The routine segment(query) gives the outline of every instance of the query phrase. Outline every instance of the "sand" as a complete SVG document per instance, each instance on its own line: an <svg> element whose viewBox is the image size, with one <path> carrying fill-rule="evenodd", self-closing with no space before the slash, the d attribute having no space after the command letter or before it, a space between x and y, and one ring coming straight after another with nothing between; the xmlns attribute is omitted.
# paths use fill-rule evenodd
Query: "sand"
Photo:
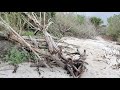
<svg viewBox="0 0 120 90"><path fill-rule="evenodd" d="M87 57L86 61L88 64L87 66L86 64L87 70L83 73L81 78L120 78L120 70L116 68L115 64L119 64L118 63L120 59L120 45L115 45L115 42L112 42L106 41L100 37L96 37L96 39L95 40L89 39L81 39L70 37L63 37L58 44L59 45L70 47L71 48L65 48L64 51L73 52L77 51L76 50L76 46L81 52L85 49L87 52L86 51ZM13 69L13 67L9 65L1 65L4 63L1 63L0 66L0 78L72 78L67 72L60 67L48 68L40 68L41 75L38 74L36 70L36 68L30 67L30 63L24 63L20 64L18 69L16 73L12 73ZM69 45L61 43L61 42L65 42L74 45ZM78 58L78 56L77 55L72 58ZM6 69L12 69L10 70L4 70ZM118 62L115 61L118 60Z"/></svg>

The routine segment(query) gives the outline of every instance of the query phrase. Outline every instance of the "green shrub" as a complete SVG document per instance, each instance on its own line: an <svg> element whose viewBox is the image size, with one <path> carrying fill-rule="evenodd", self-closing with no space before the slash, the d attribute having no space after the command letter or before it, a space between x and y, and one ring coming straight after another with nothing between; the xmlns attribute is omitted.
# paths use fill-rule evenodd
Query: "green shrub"
<svg viewBox="0 0 120 90"><path fill-rule="evenodd" d="M6 22L12 26L12 28L13 28L18 32L20 32L20 30L24 30L24 27L26 23L23 19L24 17L23 18L21 12L1 12L0 15Z"/></svg>
<svg viewBox="0 0 120 90"><path fill-rule="evenodd" d="M101 26L97 29L98 35L106 35L107 31L107 27L104 25Z"/></svg>
<svg viewBox="0 0 120 90"><path fill-rule="evenodd" d="M96 34L95 28L93 24L92 26L92 24L86 17L82 17L78 15L73 14L75 13L70 13L64 14L63 12L61 13L56 13L56 17L53 25L52 28L50 26L49 31L50 32L55 36L55 35L58 36L62 36L60 37L65 36L71 36L81 38L93 38ZM82 23L80 23L80 21L82 19L82 20L81 22L84 22ZM68 29L70 30L67 30Z"/></svg>
<svg viewBox="0 0 120 90"><path fill-rule="evenodd" d="M24 36L34 36L34 32L32 31L23 31L22 34Z"/></svg>
<svg viewBox="0 0 120 90"><path fill-rule="evenodd" d="M5 58L8 62L9 60L11 64L18 64L23 62L29 60L29 56L30 57L28 53L22 50L19 50L15 47L14 47L10 49L7 54Z"/></svg>
<svg viewBox="0 0 120 90"><path fill-rule="evenodd" d="M90 20L93 25L94 23L94 25L96 28L100 26L103 22L101 18L95 17L91 17Z"/></svg>
<svg viewBox="0 0 120 90"><path fill-rule="evenodd" d="M107 22L108 20L108 26L107 35L108 35L112 36L114 40L118 40L117 39L120 35L120 15L115 15L113 16L109 18L108 18Z"/></svg>
<svg viewBox="0 0 120 90"><path fill-rule="evenodd" d="M94 25L93 25L89 22L90 21L86 19L86 17L74 14L75 13L66 13L65 15L63 11L62 13L56 12L58 13L52 12L47 12L46 14L47 19L51 18L52 18L53 22L54 21L53 25L50 26L48 32L54 36L59 37L68 36L68 35L81 38L81 37L83 38L87 38L85 37L89 38L94 37L96 32L95 31ZM30 26L27 24L26 19L29 19L21 14L23 13L21 12L2 12L1 11L0 16L4 18L3 19L9 23L12 27L13 28L21 35L25 35L29 36L29 35L33 36L34 34L31 30ZM38 19L40 15L40 13L38 12L34 12L38 15ZM42 15L43 16L43 12ZM43 17L41 18L43 19ZM47 21L49 20L45 20Z"/></svg>
<svg viewBox="0 0 120 90"><path fill-rule="evenodd" d="M77 15L78 20L80 24L83 24L85 20L85 16L81 15Z"/></svg>
<svg viewBox="0 0 120 90"><path fill-rule="evenodd" d="M0 17L2 17L7 23L11 25L13 29L14 29L20 34L23 32L27 30L30 30L31 28L29 24L28 26L28 22L27 24L26 19L29 20L27 17L22 14L22 12L0 12ZM49 18L54 18L56 14L55 12L46 12L46 16L49 20ZM39 17L40 16L40 12L35 12L38 16ZM42 14L42 19L43 17L43 12ZM30 35L31 33L30 31L30 33L28 32Z"/></svg>

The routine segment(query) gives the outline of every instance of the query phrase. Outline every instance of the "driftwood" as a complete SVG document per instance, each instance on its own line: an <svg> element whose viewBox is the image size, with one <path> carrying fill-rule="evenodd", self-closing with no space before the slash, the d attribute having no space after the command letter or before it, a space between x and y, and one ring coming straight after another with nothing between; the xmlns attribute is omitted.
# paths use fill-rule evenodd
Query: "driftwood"
<svg viewBox="0 0 120 90"><path fill-rule="evenodd" d="M42 37L37 38L39 37L32 37L32 39L37 41L38 42L46 42L44 38ZM28 41L32 41L31 40L30 36L23 36L21 37Z"/></svg>
<svg viewBox="0 0 120 90"><path fill-rule="evenodd" d="M32 20L37 26L38 27L33 26L36 28L40 28L39 29L37 29L41 31L41 27L44 29L42 31L45 37L45 39L47 43L49 52L50 52L50 57L54 60L55 60L58 65L64 68L64 64L62 63L58 57L58 55L59 51L60 51L58 47L54 41L52 37L47 31L48 27L52 24L52 22L48 22L47 26L46 24L45 26L45 12L44 15L44 25L41 25L41 21L40 23L38 19L37 21L37 18L36 18L34 13L31 14L33 15L31 15L27 13L23 13L25 14L29 17L28 18ZM53 54L54 54L54 55L53 56Z"/></svg>
<svg viewBox="0 0 120 90"><path fill-rule="evenodd" d="M48 24L45 23L46 19L45 21L45 12L44 14L44 18L43 16L44 20L43 19L44 23L43 25L42 25L37 18L35 14L35 13L31 12L33 13L31 15L27 13L23 13L28 16L28 18L34 22L34 25L29 22L27 22L31 24L30 25L34 26L34 28L38 29L36 30L42 31L44 35L44 38L40 39L40 38L27 37L21 36L9 25L1 18L1 20L0 25L5 26L9 32L7 37L9 38L9 40L15 41L19 43L23 46L26 47L34 53L38 58L37 63L31 66L34 66L32 67L37 66L37 67L41 66L41 62L44 66L49 67L45 62L42 58L41 60L41 56L45 58L48 58L56 62L56 64L63 68L64 70L65 68L68 72L69 73L75 78L76 77L80 77L81 73L83 72L85 68L84 63L85 58L86 60L85 55L86 57L86 51L84 51L85 53L83 54L80 53L78 49L78 52L77 52L80 56L81 57L77 60L73 60L70 58L66 58L62 51L62 48L58 46L57 45L55 41L51 35L47 32L48 28L52 23L53 22L48 22ZM44 44L43 46L47 47L48 51L49 52L42 51L40 47L38 46L38 42L41 43L46 42L47 45L45 46ZM31 42L35 44L34 45L32 44L31 43ZM39 72L39 69L38 70Z"/></svg>
<svg viewBox="0 0 120 90"><path fill-rule="evenodd" d="M0 22L0 25L4 26L3 25L7 28L8 31L9 29L10 33L9 37L12 39L19 42L29 48L39 59L40 60L41 59L38 53L36 53L29 43L26 42L14 29L9 25L1 18L2 22ZM46 65L47 68L49 66L45 63L43 63ZM12 38L12 37L13 37L14 38Z"/></svg>

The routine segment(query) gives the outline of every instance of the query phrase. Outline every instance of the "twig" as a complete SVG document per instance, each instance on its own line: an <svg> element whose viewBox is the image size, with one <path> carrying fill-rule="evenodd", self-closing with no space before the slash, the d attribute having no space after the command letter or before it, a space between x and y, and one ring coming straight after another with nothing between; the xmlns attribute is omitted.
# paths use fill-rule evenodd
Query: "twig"
<svg viewBox="0 0 120 90"><path fill-rule="evenodd" d="M79 69L77 69L73 64L73 68L78 72L80 72Z"/></svg>
<svg viewBox="0 0 120 90"><path fill-rule="evenodd" d="M32 25L33 29L40 30L39 28L34 26L33 24L28 21L29 20L24 19L24 22L25 20L27 24L28 23L31 27Z"/></svg>
<svg viewBox="0 0 120 90"><path fill-rule="evenodd" d="M14 65L14 69L12 73L16 73L17 70L19 66L18 65Z"/></svg>
<svg viewBox="0 0 120 90"><path fill-rule="evenodd" d="M41 75L39 67L37 67L37 71L39 75Z"/></svg>
<svg viewBox="0 0 120 90"><path fill-rule="evenodd" d="M67 65L67 68L69 72L70 72L74 79L76 77L73 72L73 70L71 66L69 65Z"/></svg>
<svg viewBox="0 0 120 90"><path fill-rule="evenodd" d="M44 30L45 28L45 21L46 17L45 19L46 13L44 11L43 15L44 13Z"/></svg>

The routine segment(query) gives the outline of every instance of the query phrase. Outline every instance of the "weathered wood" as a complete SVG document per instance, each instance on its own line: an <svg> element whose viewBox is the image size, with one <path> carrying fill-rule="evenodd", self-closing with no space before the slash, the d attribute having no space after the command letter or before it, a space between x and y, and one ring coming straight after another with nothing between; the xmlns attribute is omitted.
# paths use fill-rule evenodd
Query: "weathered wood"
<svg viewBox="0 0 120 90"><path fill-rule="evenodd" d="M63 54L62 49L63 48L58 47L55 41L51 35L47 32L48 28L52 23L53 22L48 22L48 24L45 23L46 19L45 21L45 11L44 14L44 25L41 25L41 24L35 14L32 11L31 15L26 13L24 14L28 15L28 18L33 21L35 25L34 27L38 30L43 32L44 36L44 38L36 37L37 38L31 37L27 37L23 36L23 37L18 34L14 29L3 20L0 23L2 23L7 29L8 31L9 29L10 33L8 36L10 39L16 41L20 43L24 46L28 48L30 50L38 57L39 61L38 63L38 59L36 65L32 65L38 67L42 65L42 64L46 66L46 67L50 67L44 62L46 61L42 59L41 56L44 57L48 57L48 59L55 61L59 66L65 69L66 65L67 66L67 70L70 72L73 77L77 77L77 75L82 73L84 68L84 60L81 60L86 58L86 57L84 58L85 54L86 56L86 51L82 52L81 52L77 49L78 50L77 53L79 55L80 55L80 59L76 60L72 60L71 58L65 58L67 57ZM47 44L48 51L42 51L41 48L39 48L42 47L42 42L48 43ZM38 43L38 42L40 43L40 47L39 46ZM70 53L72 54L76 54L76 53ZM77 65L75 64L78 63ZM44 29L41 29L42 28Z"/></svg>
<svg viewBox="0 0 120 90"><path fill-rule="evenodd" d="M13 33L10 34L12 34L17 37L15 38L19 40L17 41L27 46L39 59L40 60L41 59L38 53L36 53L29 43L26 42L14 29L9 25L1 18L2 20L2 22L0 22L0 25L4 25L5 27L6 28ZM46 65L45 62L44 64Z"/></svg>
<svg viewBox="0 0 120 90"><path fill-rule="evenodd" d="M74 73L73 72L73 68L69 65L67 65L67 68L70 73L73 77L74 79L76 77Z"/></svg>
<svg viewBox="0 0 120 90"><path fill-rule="evenodd" d="M57 45L52 37L47 31L48 28L51 23L52 22L48 22L48 23L45 27L45 12L44 14L44 21L43 30L42 31L45 37L46 42L48 46L49 54L49 55L52 59L53 60L60 66L63 68L65 68L66 65L62 62L62 59L66 61L67 65L67 69L71 74L73 77L76 77L74 73L74 69L78 72L82 71L80 68L80 71L75 67L73 61L70 61L73 59L70 59L66 58L62 52L62 51ZM82 56L85 56L86 52L85 50L84 53L80 53L80 51L78 51L78 54ZM35 21L34 18L33 20Z"/></svg>
<svg viewBox="0 0 120 90"><path fill-rule="evenodd" d="M50 55L53 60L61 67L64 69L65 68L65 64L59 59L57 55Z"/></svg>
<svg viewBox="0 0 120 90"><path fill-rule="evenodd" d="M45 30L43 30L43 33L45 37L45 39L48 45L48 48L51 54L55 54L59 52L59 48L58 47L54 41L49 33Z"/></svg>
<svg viewBox="0 0 120 90"><path fill-rule="evenodd" d="M32 39L37 41L38 42L47 42L44 40L46 39L42 37L38 37L32 36ZM26 40L31 41L30 37L28 36L21 36Z"/></svg>
<svg viewBox="0 0 120 90"><path fill-rule="evenodd" d="M52 55L48 52L42 51L40 49L34 48L35 51L44 56L46 56L52 58L52 60L54 60L58 65L64 69L65 68L65 64L58 58L57 53L56 55Z"/></svg>

